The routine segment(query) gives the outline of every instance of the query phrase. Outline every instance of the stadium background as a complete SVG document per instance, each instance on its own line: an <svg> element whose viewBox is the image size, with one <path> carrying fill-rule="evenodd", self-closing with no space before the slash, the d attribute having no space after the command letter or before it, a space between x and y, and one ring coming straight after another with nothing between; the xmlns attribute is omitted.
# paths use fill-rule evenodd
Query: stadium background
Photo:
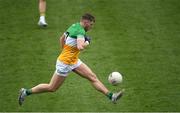
<svg viewBox="0 0 180 113"><path fill-rule="evenodd" d="M16 112L33 111L35 112L42 111L46 112L51 111L64 112L62 111L85 112L114 112L137 111L151 111L155 112L166 111L180 111L180 22L180 0L47 0L47 21L49 25L47 29L42 29L37 26L39 16L38 11L38 0L0 0L0 112L12 111ZM73 23L79 21L79 17L85 12L89 12L96 16L96 23L93 30L87 34L93 37L90 47L86 50L82 52L80 57L82 61L88 64L106 86L113 91L117 91L118 89L125 88L126 92L123 98L115 105L110 102L106 97L92 88L88 81L72 73L69 76L61 88L57 92L53 93L37 95L33 95L27 98L23 106L19 106L17 101L18 91L21 87L29 88L42 82L48 82L53 74L56 59L59 54L59 36ZM120 71L124 76L124 82L120 85L115 87L109 84L107 80L108 74L113 71Z"/></svg>

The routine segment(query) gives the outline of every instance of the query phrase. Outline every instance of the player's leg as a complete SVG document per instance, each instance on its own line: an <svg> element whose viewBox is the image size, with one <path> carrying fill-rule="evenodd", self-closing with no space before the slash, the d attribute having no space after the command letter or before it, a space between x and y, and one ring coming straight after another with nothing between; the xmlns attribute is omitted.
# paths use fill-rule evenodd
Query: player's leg
<svg viewBox="0 0 180 113"><path fill-rule="evenodd" d="M27 89L21 88L19 96L19 103L21 106L26 96L33 94L47 92L53 92L57 90L63 83L66 77L71 70L70 71L68 67L68 69L65 67L69 66L63 63L58 60L56 62L56 68L55 72L52 77L49 83L40 84L30 89Z"/></svg>
<svg viewBox="0 0 180 113"><path fill-rule="evenodd" d="M88 66L83 63L82 64L73 70L75 72L81 76L87 79L92 83L93 87L96 87L94 88L106 95L109 91L102 83L92 71Z"/></svg>
<svg viewBox="0 0 180 113"><path fill-rule="evenodd" d="M61 86L65 79L65 77L64 76L60 76L55 73L54 74L51 79L50 83L46 84L40 84L32 88L31 91L32 94L38 93L49 92L54 92Z"/></svg>
<svg viewBox="0 0 180 113"><path fill-rule="evenodd" d="M46 10L46 0L39 0L39 8L40 16L45 16Z"/></svg>
<svg viewBox="0 0 180 113"><path fill-rule="evenodd" d="M55 72L54 75L52 77L50 82L48 83L40 84L30 89L27 89L21 88L19 98L19 103L21 106L26 96L33 94L47 92L53 92L57 90L63 83L65 79L65 77L63 76L57 75Z"/></svg>
<svg viewBox="0 0 180 113"><path fill-rule="evenodd" d="M38 24L39 26L46 27L47 25L45 18L46 10L46 0L39 0L39 10L40 16Z"/></svg>
<svg viewBox="0 0 180 113"><path fill-rule="evenodd" d="M86 64L82 63L82 64L73 70L74 72L85 78L89 80L94 88L104 94L115 103L116 103L116 102L122 95L122 91L120 91L117 93L113 93L109 91L97 77L92 71Z"/></svg>

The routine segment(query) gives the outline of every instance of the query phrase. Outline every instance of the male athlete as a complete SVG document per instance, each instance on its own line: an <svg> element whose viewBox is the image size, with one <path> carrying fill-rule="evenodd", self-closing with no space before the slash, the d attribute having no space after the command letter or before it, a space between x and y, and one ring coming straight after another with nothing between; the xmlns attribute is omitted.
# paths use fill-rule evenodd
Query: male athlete
<svg viewBox="0 0 180 113"><path fill-rule="evenodd" d="M38 24L40 27L45 27L49 24L47 24L45 19L46 9L46 0L39 0L39 10L40 16Z"/></svg>
<svg viewBox="0 0 180 113"><path fill-rule="evenodd" d="M90 43L90 39L86 37L86 32L91 29L92 26L95 22L95 18L91 14L85 13L81 18L80 22L71 25L67 30L60 38L60 44L63 49L61 53L57 59L56 65L56 69L49 83L46 83L40 84L30 89L21 88L19 96L19 103L21 106L26 97L32 94L34 94L46 92L55 92L63 83L65 79L71 71L72 71L85 78L89 80L94 88L99 91L105 95L114 103L122 96L123 92L124 91L120 91L116 93L114 93L110 92L102 83L92 71L89 67L78 58L80 51L81 51L87 47Z"/></svg>

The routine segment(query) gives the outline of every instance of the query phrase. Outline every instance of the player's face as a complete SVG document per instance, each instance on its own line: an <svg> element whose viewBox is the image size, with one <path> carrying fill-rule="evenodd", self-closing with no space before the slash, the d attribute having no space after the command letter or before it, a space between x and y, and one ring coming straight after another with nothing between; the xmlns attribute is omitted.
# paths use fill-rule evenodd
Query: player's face
<svg viewBox="0 0 180 113"><path fill-rule="evenodd" d="M87 20L84 21L85 29L86 31L90 30L94 24L94 22Z"/></svg>

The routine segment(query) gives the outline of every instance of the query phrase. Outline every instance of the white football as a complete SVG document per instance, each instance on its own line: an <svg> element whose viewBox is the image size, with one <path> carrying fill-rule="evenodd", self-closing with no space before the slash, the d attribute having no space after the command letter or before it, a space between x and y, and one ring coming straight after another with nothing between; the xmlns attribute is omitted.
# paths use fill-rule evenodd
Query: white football
<svg viewBox="0 0 180 113"><path fill-rule="evenodd" d="M118 72L113 72L109 75L108 79L109 83L113 84L111 85L116 85L122 82L123 79L121 74Z"/></svg>

